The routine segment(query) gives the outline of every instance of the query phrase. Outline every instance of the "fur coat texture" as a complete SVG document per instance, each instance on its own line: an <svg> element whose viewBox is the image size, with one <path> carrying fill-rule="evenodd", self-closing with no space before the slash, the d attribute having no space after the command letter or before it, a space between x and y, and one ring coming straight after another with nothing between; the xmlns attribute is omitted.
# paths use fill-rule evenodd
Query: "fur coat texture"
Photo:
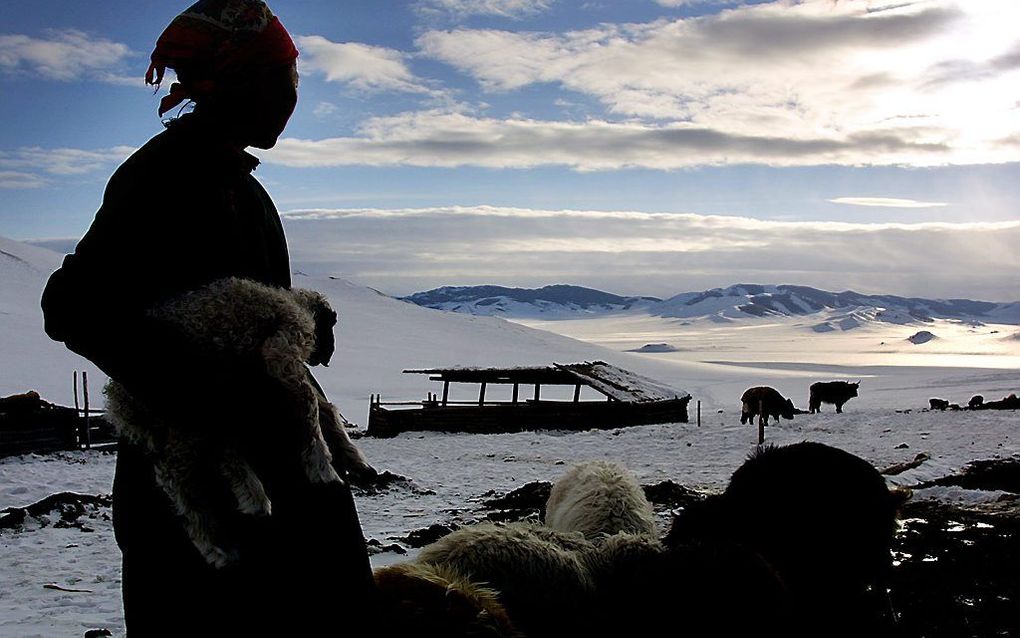
<svg viewBox="0 0 1020 638"><path fill-rule="evenodd" d="M298 455L309 483L340 483L346 475L363 476L375 473L345 432L343 418L310 376L305 364L327 364L333 352L332 329L337 317L322 294L309 290L276 288L244 279L224 278L152 309L151 317L172 327L194 343L240 361L256 362L287 399L288 422L277 425L295 431L279 433L280 455ZM193 544L209 563L221 568L237 559L228 530L221 524L227 507L252 516L271 516L273 507L261 482L245 457L245 431L243 425L230 423L228 413L181 416L134 399L121 384L111 381L105 389L110 416L121 436L144 449L152 460L157 481L174 505ZM225 485L234 502L225 503L212 497L214 485ZM223 397L223 403L260 400L257 396ZM273 437L272 430L260 434Z"/></svg>
<svg viewBox="0 0 1020 638"><path fill-rule="evenodd" d="M524 638L514 628L495 591L470 580L451 568L427 563L404 563L380 568L373 572L378 591L380 611L377 632L383 637L404 638L411 635L433 637Z"/></svg>

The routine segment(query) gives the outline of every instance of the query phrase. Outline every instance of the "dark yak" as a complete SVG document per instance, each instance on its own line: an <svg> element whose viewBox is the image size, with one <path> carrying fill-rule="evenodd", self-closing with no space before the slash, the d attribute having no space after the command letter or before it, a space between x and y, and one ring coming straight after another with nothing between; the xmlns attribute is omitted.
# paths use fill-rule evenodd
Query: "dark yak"
<svg viewBox="0 0 1020 638"><path fill-rule="evenodd" d="M828 382L817 382L810 385L809 410L812 414L820 411L821 403L835 404L837 413L842 413L842 406L850 399L858 396L860 381L853 383L842 381L832 381Z"/></svg>
<svg viewBox="0 0 1020 638"><path fill-rule="evenodd" d="M869 462L844 451L818 443L808 442L759 449L734 473L724 493L691 506L676 517L664 543L670 550L698 543L723 543L752 550L774 569L788 591L793 626L787 636L823 636L852 637L889 635L893 620L885 588L892 568L890 551L896 528L896 513L903 494L890 492L881 474Z"/></svg>
<svg viewBox="0 0 1020 638"><path fill-rule="evenodd" d="M755 416L759 416L759 421L767 425L771 416L778 424L781 416L786 419L793 419L796 409L791 399L785 398L775 388L764 386L750 388L744 392L741 398L742 403L741 424L752 423Z"/></svg>
<svg viewBox="0 0 1020 638"><path fill-rule="evenodd" d="M944 399L936 398L929 398L929 405L931 410L935 410L944 411L949 408L949 401Z"/></svg>

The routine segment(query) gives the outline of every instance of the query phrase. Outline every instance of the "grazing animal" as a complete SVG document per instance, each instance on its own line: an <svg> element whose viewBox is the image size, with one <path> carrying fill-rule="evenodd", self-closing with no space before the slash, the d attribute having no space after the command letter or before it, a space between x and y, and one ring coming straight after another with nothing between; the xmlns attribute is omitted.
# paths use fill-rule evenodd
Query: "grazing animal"
<svg viewBox="0 0 1020 638"><path fill-rule="evenodd" d="M984 402L975 409L1015 410L1020 409L1020 400L1016 393L1011 393L1001 400Z"/></svg>
<svg viewBox="0 0 1020 638"><path fill-rule="evenodd" d="M971 409L977 409L982 406L984 402L984 397L979 394L973 396L968 403L968 407Z"/></svg>
<svg viewBox="0 0 1020 638"><path fill-rule="evenodd" d="M864 636L877 634L890 620L885 586L892 568L890 550L896 528L896 512L903 496L889 491L883 477L871 464L850 453L818 443L807 442L787 446L759 448L733 475L724 493L677 517L665 543L671 548L704 539L732 542L755 551L773 567L790 593L794 616L806 635Z"/></svg>
<svg viewBox="0 0 1020 638"><path fill-rule="evenodd" d="M324 396L304 366L306 362L327 364L333 352L332 328L337 317L322 294L307 290L285 290L238 278L222 279L169 301L150 311L154 318L169 325L202 347L236 358L258 357L268 378L282 389L287 402L288 430L279 432L281 445L293 445L308 480L314 484L341 481L341 474L370 475L375 473L343 429L344 419ZM136 401L122 385L112 381L105 387L109 413L120 435L145 449L153 460L156 479L183 518L189 538L210 564L221 567L236 560L236 552L222 533L222 520L231 508L250 515L271 516L272 507L263 485L245 458L243 432L226 424L224 413L179 415ZM216 488L225 484L234 502L226 504ZM225 403L258 399L258 397L223 397ZM335 463L329 445L341 452Z"/></svg>
<svg viewBox="0 0 1020 638"><path fill-rule="evenodd" d="M810 386L809 407L810 413L820 412L821 403L835 404L837 413L842 413L842 406L850 399L858 396L860 381L852 384L846 381L815 382Z"/></svg>
<svg viewBox="0 0 1020 638"><path fill-rule="evenodd" d="M505 610L499 602L497 592L473 582L452 569L427 563L404 563L376 569L374 573L378 601L376 634L388 638L402 638L406 636L516 638L521 636L514 628Z"/></svg>
<svg viewBox="0 0 1020 638"><path fill-rule="evenodd" d="M747 389L741 397L742 406L741 417L741 424L753 423L754 417L758 415L760 424L768 425L770 415L778 423L781 417L789 420L793 419L796 409L791 399L786 398L773 388L765 386L760 386ZM761 407L761 414L758 413Z"/></svg>
<svg viewBox="0 0 1020 638"><path fill-rule="evenodd" d="M948 400L937 398L929 398L929 405L931 410L935 410L944 411L948 409L950 404Z"/></svg>
<svg viewBox="0 0 1020 638"><path fill-rule="evenodd" d="M432 564L461 573L473 582L482 583L496 591L514 626L528 636L566 636L582 621L593 592L591 578L583 557L595 547L579 533L563 533L534 524L520 523L498 524L483 523L462 528L423 548L415 562Z"/></svg>
<svg viewBox="0 0 1020 638"><path fill-rule="evenodd" d="M605 461L597 460L578 464L569 469L552 487L545 509L545 523L549 528L563 532L579 532L589 540L596 541L602 537L619 533L644 534L651 536L655 534L654 512L642 489L633 475L617 464Z"/></svg>

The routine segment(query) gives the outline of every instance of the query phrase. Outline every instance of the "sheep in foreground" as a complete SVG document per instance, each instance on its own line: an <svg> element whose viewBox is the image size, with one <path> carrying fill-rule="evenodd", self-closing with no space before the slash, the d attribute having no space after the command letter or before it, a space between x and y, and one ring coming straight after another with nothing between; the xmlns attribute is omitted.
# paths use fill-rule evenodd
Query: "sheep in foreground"
<svg viewBox="0 0 1020 638"><path fill-rule="evenodd" d="M580 535L560 532L539 525L523 523L498 524L482 523L455 531L423 549L416 559L419 564L426 563L453 570L476 583L481 583L495 590L515 627L528 636L561 636L575 629L584 619L582 613L592 596L591 578L583 560L583 554L594 547Z"/></svg>
<svg viewBox="0 0 1020 638"><path fill-rule="evenodd" d="M553 485L546 505L545 522L548 527L563 532L579 532L590 540L596 540L600 537L620 533L655 535L654 512L641 487L633 475L617 464L605 461L597 460L576 464Z"/></svg>
<svg viewBox="0 0 1020 638"><path fill-rule="evenodd" d="M344 420L314 382L304 364L328 363L334 348L332 329L337 317L322 294L307 290L285 290L237 278L226 278L173 299L150 311L153 317L179 331L197 345L234 357L257 356L264 366L265 374L285 392L287 413L295 416L284 425L301 430L281 440L299 441L300 450L283 450L300 456L307 479L314 484L340 481L327 441L342 453L336 463L343 474L370 475L375 473L344 431ZM222 568L237 557L220 532L224 508L231 508L250 515L271 515L271 504L263 486L244 456L241 432L224 426L222 415L190 414L185 417L163 412L134 399L121 385L111 380L106 389L109 413L121 436L145 449L153 459L156 479L183 518L186 532L208 562ZM225 480L236 503L224 503L213 495Z"/></svg>
<svg viewBox="0 0 1020 638"><path fill-rule="evenodd" d="M429 636L448 638L466 637L517 638L521 636L514 628L495 591L469 580L451 568L427 563L404 563L380 568L374 571L379 605L377 634L384 637Z"/></svg>

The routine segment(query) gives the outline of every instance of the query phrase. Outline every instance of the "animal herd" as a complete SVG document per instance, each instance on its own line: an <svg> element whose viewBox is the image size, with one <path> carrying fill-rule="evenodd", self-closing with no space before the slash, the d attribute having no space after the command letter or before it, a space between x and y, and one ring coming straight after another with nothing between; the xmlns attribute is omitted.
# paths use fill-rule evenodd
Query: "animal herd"
<svg viewBox="0 0 1020 638"><path fill-rule="evenodd" d="M882 476L868 462L837 448L806 442L788 446L759 448L732 476L725 491L686 508L674 517L665 536L658 535L652 507L635 478L622 467L602 460L576 465L554 484L546 505L544 523L483 523L460 529L424 548L412 562L377 569L375 574L382 599L383 634L395 636L774 636L882 636L891 633L893 620L887 590L899 495L888 490Z"/></svg>
<svg viewBox="0 0 1020 638"><path fill-rule="evenodd" d="M766 425L771 417L777 424L781 418L793 419L796 414L805 412L796 408L792 400L783 396L773 388L764 385L747 389L742 396L741 424L753 423L755 416L759 417L759 424ZM852 383L847 381L814 382L809 389L809 412L813 414L820 412L822 403L834 404L837 413L842 413L842 406L852 398L857 397L860 381Z"/></svg>
<svg viewBox="0 0 1020 638"><path fill-rule="evenodd" d="M1020 399L1014 392L1001 399L1001 400L985 402L983 395L978 394L971 397L966 408L962 408L960 405L941 398L933 398L929 399L929 409L933 411L960 410L966 409L971 410L1015 410L1020 409Z"/></svg>

